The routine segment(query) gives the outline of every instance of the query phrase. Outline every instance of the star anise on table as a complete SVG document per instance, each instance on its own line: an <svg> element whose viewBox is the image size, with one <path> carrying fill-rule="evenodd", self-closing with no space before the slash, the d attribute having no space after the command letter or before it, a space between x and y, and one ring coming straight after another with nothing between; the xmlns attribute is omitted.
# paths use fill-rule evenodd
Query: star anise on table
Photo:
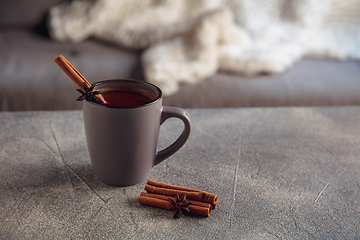
<svg viewBox="0 0 360 240"><path fill-rule="evenodd" d="M96 100L95 96L101 93L98 91L94 91L94 89L95 85L93 83L89 89L88 85L84 82L83 84L84 90L82 89L75 89L82 94L77 100L78 101L82 101L86 99L88 101L96 102Z"/></svg>
<svg viewBox="0 0 360 240"><path fill-rule="evenodd" d="M184 195L180 198L178 194L176 194L176 201L172 200L174 199L169 198L170 203L174 206L168 209L171 210L175 211L173 217L174 218L178 215L180 214L180 216L184 216L183 210L184 211L188 213L190 212L190 211L188 207L191 203L186 201L186 195Z"/></svg>

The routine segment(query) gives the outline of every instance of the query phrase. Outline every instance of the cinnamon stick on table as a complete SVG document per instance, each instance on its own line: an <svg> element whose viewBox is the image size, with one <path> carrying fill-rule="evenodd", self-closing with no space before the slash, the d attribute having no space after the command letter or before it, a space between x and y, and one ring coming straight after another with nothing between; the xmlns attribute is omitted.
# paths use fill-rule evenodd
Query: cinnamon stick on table
<svg viewBox="0 0 360 240"><path fill-rule="evenodd" d="M165 195L146 193L141 193L138 199L138 203L146 205L160 208L167 209L171 208L173 206L169 200L169 198L175 200L175 197L170 197ZM192 200L190 206L189 204L188 208L190 211L190 213L208 217L210 215L211 209L211 205L207 203L195 201Z"/></svg>
<svg viewBox="0 0 360 240"><path fill-rule="evenodd" d="M179 196L186 195L186 198L189 199L197 200L198 201L210 203L212 207L212 209L215 209L217 205L217 195L212 193L207 192L191 188L182 187L174 185L158 182L149 179L146 184L145 187L146 192L170 196L176 196L176 194L179 194Z"/></svg>
<svg viewBox="0 0 360 240"><path fill-rule="evenodd" d="M66 74L78 87L84 90L84 83L86 84L89 89L91 86L91 85L81 74L63 55L59 55L54 61ZM100 103L105 104L106 104L106 102L104 98L101 94L94 95Z"/></svg>

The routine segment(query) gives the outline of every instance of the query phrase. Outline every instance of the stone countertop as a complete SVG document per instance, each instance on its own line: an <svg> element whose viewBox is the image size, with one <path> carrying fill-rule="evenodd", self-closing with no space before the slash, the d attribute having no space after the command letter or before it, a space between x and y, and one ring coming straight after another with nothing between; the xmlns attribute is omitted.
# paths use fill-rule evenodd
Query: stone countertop
<svg viewBox="0 0 360 240"><path fill-rule="evenodd" d="M209 217L189 216L173 219L171 211L138 204L137 199L145 186L145 182L129 187L112 187L99 182L92 169L87 150L81 111L47 112L1 112L0 117L0 235L2 239L101 239L235 239L355 239L360 237L360 107L296 108L197 109L188 110L193 124L193 130L187 144L178 152L152 169L149 179L207 191L218 195L218 207L212 211ZM171 119L162 125L159 143L160 148L167 146L182 129L181 122Z"/></svg>

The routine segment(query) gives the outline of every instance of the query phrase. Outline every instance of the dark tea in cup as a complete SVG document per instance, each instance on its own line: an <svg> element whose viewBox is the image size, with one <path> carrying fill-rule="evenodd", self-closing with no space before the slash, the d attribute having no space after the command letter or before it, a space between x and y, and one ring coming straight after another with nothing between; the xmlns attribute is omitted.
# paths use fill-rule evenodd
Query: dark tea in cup
<svg viewBox="0 0 360 240"><path fill-rule="evenodd" d="M112 88L110 89L104 89L100 92L104 98L106 102L105 106L106 105L117 107L135 106L139 105L143 105L151 102L155 100L156 96L151 93L151 92L144 90L132 88Z"/></svg>

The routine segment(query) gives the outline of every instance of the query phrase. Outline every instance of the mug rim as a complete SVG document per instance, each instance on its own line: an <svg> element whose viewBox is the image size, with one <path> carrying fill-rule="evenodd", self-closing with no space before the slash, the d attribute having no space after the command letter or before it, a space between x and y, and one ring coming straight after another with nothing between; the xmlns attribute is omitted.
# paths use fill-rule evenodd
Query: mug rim
<svg viewBox="0 0 360 240"><path fill-rule="evenodd" d="M144 84L149 86L153 88L158 92L158 96L153 100L149 102L143 104L128 106L117 106L107 105L101 104L97 102L94 102L86 100L84 100L88 103L107 108L118 109L132 109L144 107L151 105L152 105L162 99L162 92L160 88L153 84L148 82L132 79L109 79L105 80L101 80L94 83L94 88L95 90L97 86L111 82L129 82L133 83Z"/></svg>

